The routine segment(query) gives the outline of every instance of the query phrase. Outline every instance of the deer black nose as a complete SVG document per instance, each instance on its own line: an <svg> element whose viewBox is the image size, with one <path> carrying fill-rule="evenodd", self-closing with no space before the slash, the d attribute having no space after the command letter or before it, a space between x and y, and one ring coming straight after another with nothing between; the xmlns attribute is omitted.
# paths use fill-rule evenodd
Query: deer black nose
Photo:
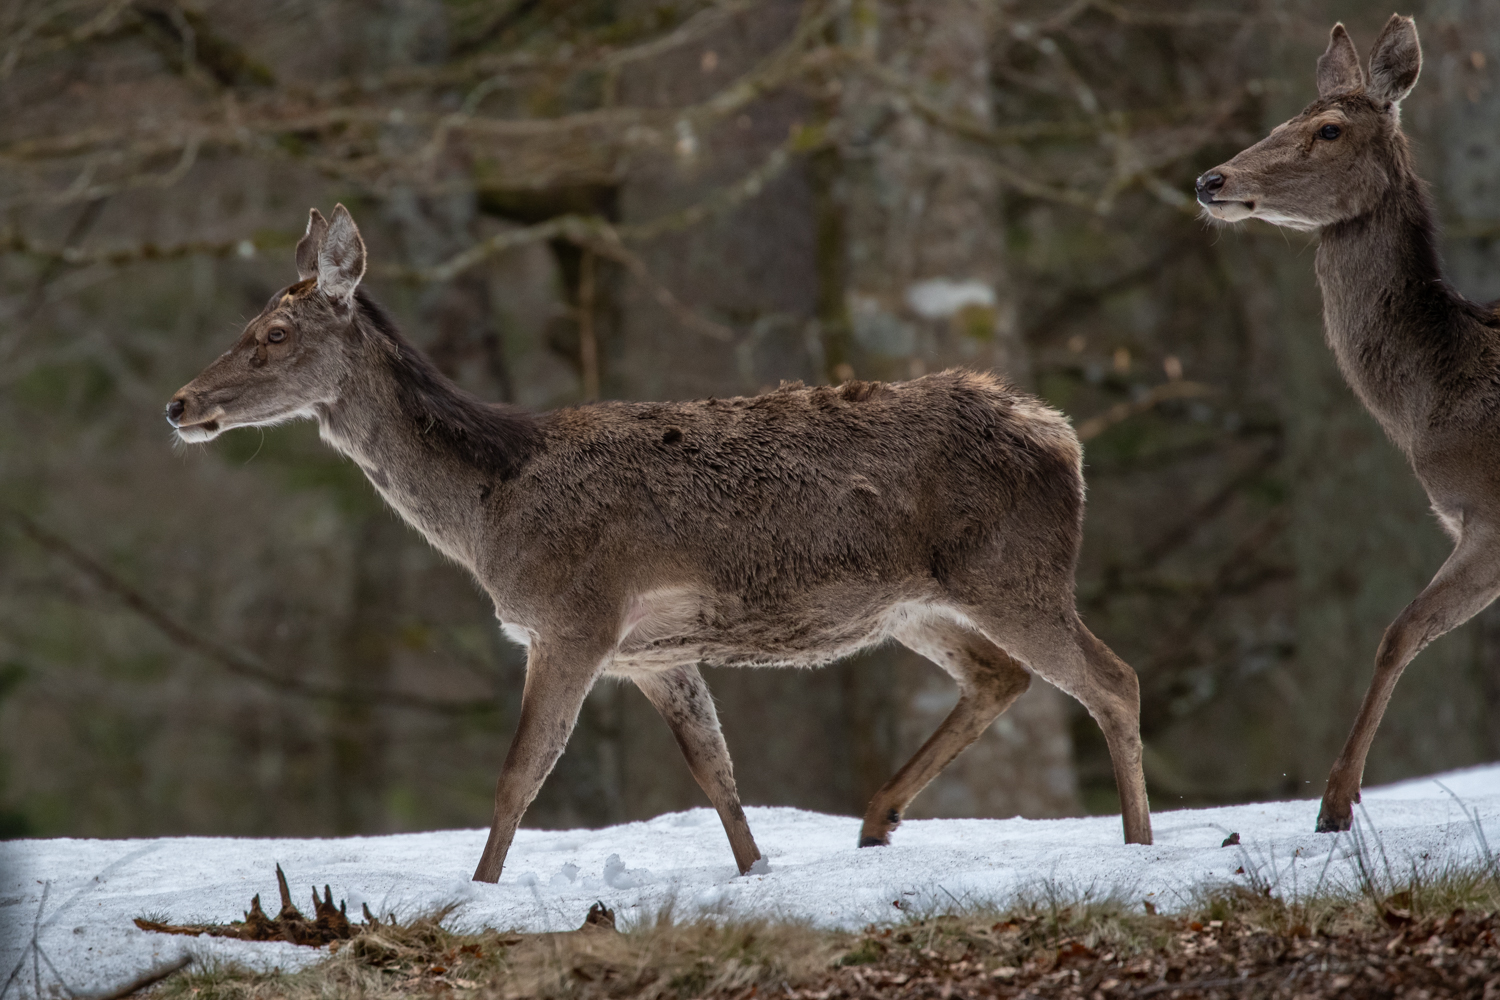
<svg viewBox="0 0 1500 1000"><path fill-rule="evenodd" d="M1196 185L1199 193L1214 193L1220 190L1225 182L1224 175L1217 173L1209 173L1201 176L1197 179Z"/></svg>
<svg viewBox="0 0 1500 1000"><path fill-rule="evenodd" d="M186 405L184 401L180 399L174 399L166 406L166 415L168 420L175 425L177 421L181 418L186 409Z"/></svg>

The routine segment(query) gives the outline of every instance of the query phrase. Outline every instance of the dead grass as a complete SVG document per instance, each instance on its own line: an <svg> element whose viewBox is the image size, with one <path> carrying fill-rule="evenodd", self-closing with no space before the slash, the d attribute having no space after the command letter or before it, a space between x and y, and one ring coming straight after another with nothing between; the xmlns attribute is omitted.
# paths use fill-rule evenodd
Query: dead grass
<svg viewBox="0 0 1500 1000"><path fill-rule="evenodd" d="M590 998L597 997L679 998L739 994L804 980L834 966L851 935L820 931L794 921L679 919L668 909L640 926L621 931L597 927L551 934L459 933L449 929L450 909L398 924L382 925L338 946L325 963L293 974L257 974L234 968L189 971L164 984L158 996L258 1000L275 997L293 1000L356 995L376 1000L451 990L500 997Z"/></svg>
<svg viewBox="0 0 1500 1000"><path fill-rule="evenodd" d="M323 964L294 974L256 974L232 968L186 970L160 986L158 997L239 1000L304 1000L356 996L372 999L438 995L569 1000L689 1000L693 998L823 1000L838 998L1067 997L1385 997L1400 996L1500 998L1500 881L1491 869L1471 868L1389 882L1369 881L1361 893L1321 894L1290 903L1253 888L1211 894L1178 915L1158 915L1120 898L1066 901L1045 894L1003 910L975 906L848 934L786 921L680 917L670 910L624 932L594 927L556 934L459 933L450 929L452 911L441 911L396 925L381 925L337 946Z"/></svg>

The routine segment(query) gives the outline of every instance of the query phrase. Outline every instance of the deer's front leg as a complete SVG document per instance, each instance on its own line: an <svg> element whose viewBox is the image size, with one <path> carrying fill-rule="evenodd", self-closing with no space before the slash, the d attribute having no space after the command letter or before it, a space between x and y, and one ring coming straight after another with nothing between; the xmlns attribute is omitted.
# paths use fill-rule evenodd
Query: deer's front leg
<svg viewBox="0 0 1500 1000"><path fill-rule="evenodd" d="M1343 750L1332 768L1316 825L1317 832L1337 832L1352 829L1354 803L1360 802L1360 787L1369 750L1395 687L1406 666L1427 644L1469 620L1493 602L1500 593L1500 532L1483 523L1471 526L1429 585L1397 618L1386 631L1378 648L1375 673Z"/></svg>
<svg viewBox="0 0 1500 1000"><path fill-rule="evenodd" d="M498 778L492 827L473 881L497 883L515 832L524 813L565 748L584 699L596 679L608 650L605 643L554 642L535 640L529 649L526 678L517 730Z"/></svg>

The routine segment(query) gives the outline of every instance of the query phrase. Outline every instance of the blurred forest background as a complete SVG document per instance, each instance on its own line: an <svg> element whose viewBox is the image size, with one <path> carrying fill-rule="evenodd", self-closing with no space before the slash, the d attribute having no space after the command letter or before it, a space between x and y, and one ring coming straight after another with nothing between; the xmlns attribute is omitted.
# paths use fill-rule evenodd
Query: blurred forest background
<svg viewBox="0 0 1500 1000"><path fill-rule="evenodd" d="M546 409L598 398L671 399L756 393L785 380L902 379L957 363L995 369L1069 413L1085 440L1090 507L1078 596L1085 619L1142 676L1147 773L1155 807L1318 795L1366 684L1381 630L1431 576L1449 549L1405 463L1344 386L1323 343L1310 240L1266 227L1211 229L1192 208L1191 181L1312 99L1314 63L1336 18L1367 48L1391 7L1343 0L720 0L14 0L0 8L0 826L3 835L350 834L486 824L525 668L475 586L383 507L356 468L319 443L313 424L234 432L207 447L174 447L161 408L286 283L309 206L350 205L372 250L367 285L446 372L480 396ZM745 801L853 814L929 733L956 697L945 675L893 647L820 671L709 671ZM1403 117L1440 208L1451 277L1471 297L1500 298L1500 10L1493 0L1421 0L1415 10L1427 63ZM1102 737L1076 704L1040 683L913 805L916 816L1056 816L1117 807ZM607 684L592 694L568 751L525 820L531 826L597 825L704 804L666 729L634 688ZM1425 651L1403 681L1369 762L1371 783L1500 757L1500 613L1493 609Z"/></svg>

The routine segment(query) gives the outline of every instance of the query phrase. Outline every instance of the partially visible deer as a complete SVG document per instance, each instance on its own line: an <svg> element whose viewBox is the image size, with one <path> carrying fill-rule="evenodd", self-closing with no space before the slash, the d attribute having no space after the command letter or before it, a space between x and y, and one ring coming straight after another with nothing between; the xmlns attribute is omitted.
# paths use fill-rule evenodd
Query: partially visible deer
<svg viewBox="0 0 1500 1000"><path fill-rule="evenodd" d="M1440 268L1431 206L1400 125L1400 103L1414 87L1421 67L1421 50L1413 19L1393 14L1375 43L1366 73L1342 23L1334 26L1327 49L1317 62L1318 99L1259 143L1198 178L1197 198L1212 218L1232 222L1254 217L1293 229L1322 232L1315 267L1323 295L1326 337L1345 378L1394 443L1406 453L1455 549L1430 583L1387 629L1377 651L1374 675L1345 746L1332 768L1316 825L1319 832L1348 830L1374 735L1403 669L1428 643L1473 617L1500 595L1500 312L1466 299L1444 281Z"/></svg>
<svg viewBox="0 0 1500 1000"><path fill-rule="evenodd" d="M1082 533L1083 491L1080 444L1063 416L987 375L952 370L906 383L789 387L759 397L677 403L600 403L536 415L472 398L445 379L362 290L366 246L342 204L327 222L315 208L295 255L301 281L274 295L233 347L173 397L166 414L184 442L208 441L229 428L315 418L324 440L359 464L379 493L437 548L474 574L492 598L503 629L529 651L518 727L498 780L492 829L473 878L497 882L518 822L562 752L588 690L605 673L633 681L670 726L695 778L719 813L741 874L761 858L739 802L728 752L699 665L813 667L893 638L935 662L958 682L961 700L924 746L874 797L864 817L859 846L885 845L912 798L1028 688L1032 670L1082 701L1104 732L1113 761L1127 843L1151 843L1135 673L1082 625L1074 606L1074 570Z"/></svg>

